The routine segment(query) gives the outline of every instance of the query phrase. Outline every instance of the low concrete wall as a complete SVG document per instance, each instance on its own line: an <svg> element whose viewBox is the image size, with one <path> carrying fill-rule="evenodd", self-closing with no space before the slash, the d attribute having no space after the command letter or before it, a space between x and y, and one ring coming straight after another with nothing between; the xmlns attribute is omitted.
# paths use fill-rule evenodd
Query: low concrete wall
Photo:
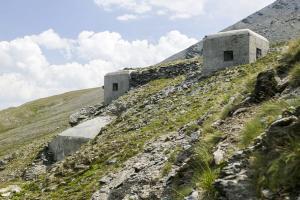
<svg viewBox="0 0 300 200"><path fill-rule="evenodd" d="M105 116L105 117L102 116L85 122L67 130L58 135L53 141L49 143L48 147L48 151L53 155L53 159L54 161L58 161L62 160L67 156L72 154L79 150L82 145L90 140L95 138L100 132L103 127L110 123L113 119L114 118L110 117Z"/></svg>
<svg viewBox="0 0 300 200"><path fill-rule="evenodd" d="M131 72L130 75L130 87L135 87L140 86L146 84L151 81L158 79L165 78L173 78L178 76L181 75L187 74L187 73L199 70L202 66L202 65L198 59L196 60L187 61L180 63L176 63L166 64L162 66L155 66L147 68L141 69L135 69L137 70Z"/></svg>

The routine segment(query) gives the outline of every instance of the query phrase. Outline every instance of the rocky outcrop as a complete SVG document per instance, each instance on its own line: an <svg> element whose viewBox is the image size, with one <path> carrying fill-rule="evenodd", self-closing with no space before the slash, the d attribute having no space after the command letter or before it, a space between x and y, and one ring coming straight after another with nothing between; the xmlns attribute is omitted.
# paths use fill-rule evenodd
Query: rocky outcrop
<svg viewBox="0 0 300 200"><path fill-rule="evenodd" d="M197 141L200 135L199 133L195 132L190 136L180 133L171 133L167 135L159 137L159 138L146 144L143 152L125 162L124 167L118 172L109 174L101 178L100 181L101 186L100 190L95 193L92 198L94 200L101 200L142 199L170 199L165 192L172 181L172 179L181 168L185 166L189 159L188 153L191 149L193 144ZM171 163L169 158L176 153L176 160ZM181 151L176 152L177 148ZM194 197L197 194L193 194Z"/></svg>
<svg viewBox="0 0 300 200"><path fill-rule="evenodd" d="M256 83L255 85L255 89L253 93L253 97L254 101L259 102L265 101L266 100L274 96L278 91L278 83L276 79L275 78L276 75L274 70L267 70L269 71L261 72L257 77Z"/></svg>
<svg viewBox="0 0 300 200"><path fill-rule="evenodd" d="M93 105L95 106L90 106L82 108L77 112L76 112L69 117L69 122L71 126L75 126L85 121L95 117L95 116L98 112L100 110L105 106L102 105Z"/></svg>
<svg viewBox="0 0 300 200"><path fill-rule="evenodd" d="M248 149L246 150L237 152L229 161L226 167L223 168L218 179L215 182L215 186L220 195L218 199L223 200L239 200L243 199L252 200L258 199L256 197L255 187L252 183L252 177L253 175L249 167L249 156L252 152L252 149Z"/></svg>
<svg viewBox="0 0 300 200"><path fill-rule="evenodd" d="M19 186L15 185L11 185L5 188L0 189L0 197L8 198L9 199L11 198L13 194L19 193L21 192L21 188Z"/></svg>
<svg viewBox="0 0 300 200"><path fill-rule="evenodd" d="M215 186L219 194L219 200L235 200L246 199L253 200L258 199L256 190L257 188L253 183L254 171L258 169L253 169L250 160L250 156L252 156L254 152L259 153L265 156L270 155L275 158L278 158L279 154L278 148L284 148L284 146L289 145L292 138L300 138L300 106L293 112L286 111L282 114L282 118L277 120L271 124L267 131L255 140L255 144L247 149L238 152L230 158L227 164L221 171L219 178L215 182ZM289 192L283 194L275 194L271 192L267 188L260 191L263 199L292 199L300 195L297 191L289 190Z"/></svg>

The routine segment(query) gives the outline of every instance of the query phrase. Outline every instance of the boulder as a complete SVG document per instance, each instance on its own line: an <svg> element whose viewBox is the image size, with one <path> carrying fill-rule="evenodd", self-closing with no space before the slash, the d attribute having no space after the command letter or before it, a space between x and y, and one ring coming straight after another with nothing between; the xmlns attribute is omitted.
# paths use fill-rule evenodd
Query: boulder
<svg viewBox="0 0 300 200"><path fill-rule="evenodd" d="M103 105L96 105L94 106L90 106L82 108L77 112L72 114L69 118L69 122L71 126L75 126L82 122L87 120L93 118L98 111L103 108Z"/></svg>
<svg viewBox="0 0 300 200"><path fill-rule="evenodd" d="M5 188L0 189L0 196L3 197L9 197L7 198L11 197L14 193L19 193L21 192L21 188L19 186L15 185L11 185Z"/></svg>
<svg viewBox="0 0 300 200"><path fill-rule="evenodd" d="M261 102L270 98L274 96L278 91L278 83L276 79L275 78L275 71L273 70L266 70L268 71L261 72L257 77L255 88L253 95L253 97L254 101L259 102Z"/></svg>

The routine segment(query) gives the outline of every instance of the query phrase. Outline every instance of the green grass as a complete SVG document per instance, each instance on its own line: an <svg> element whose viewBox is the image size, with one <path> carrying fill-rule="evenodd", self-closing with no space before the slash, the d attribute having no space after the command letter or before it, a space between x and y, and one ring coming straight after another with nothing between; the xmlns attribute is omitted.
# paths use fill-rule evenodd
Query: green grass
<svg viewBox="0 0 300 200"><path fill-rule="evenodd" d="M297 87L300 86L300 63L297 63L293 68L290 73L290 80L291 84L293 87Z"/></svg>
<svg viewBox="0 0 300 200"><path fill-rule="evenodd" d="M285 53L284 57L284 61L290 64L295 64L295 63L300 61L300 39L292 41L289 44L289 48L287 52Z"/></svg>
<svg viewBox="0 0 300 200"><path fill-rule="evenodd" d="M269 189L275 193L281 190L288 191L292 190L297 191L300 186L299 182L300 180L300 137L298 136L295 138L291 138L283 144L277 147L273 147L274 149L267 153L256 153L254 156L254 160L253 169L255 169L255 184L257 187L258 194L262 189ZM298 126L298 130L293 131L299 131L299 124Z"/></svg>
<svg viewBox="0 0 300 200"><path fill-rule="evenodd" d="M141 152L145 143L162 135L168 134L175 131L189 123L198 119L209 112L209 119L204 123L202 127L192 126L187 130L188 134L200 128L202 129L201 141L196 145L191 164L193 172L192 180L188 183L183 185L174 183L173 188L174 193L179 194L173 199L180 199L194 188L205 188L205 195L209 198L215 195L212 183L217 176L220 166L214 166L211 155L214 147L219 140L222 134L214 129L211 125L214 121L218 120L223 107L227 103L232 94L240 94L244 95L249 89L247 82L260 72L270 68L277 64L277 54L273 53L255 63L247 65L235 67L220 72L215 75L196 84L193 87L186 90L177 91L169 96L151 105L151 110L145 107L144 102L163 89L170 86L174 86L180 83L184 80L184 75L173 79L162 79L153 81L146 85L138 88L129 92L120 98L123 103L128 104L130 108L121 114L117 120L107 127L98 138L81 148L81 152L73 156L65 161L61 168L63 176L59 173L50 180L41 178L37 182L38 185L43 184L45 188L58 184L56 191L47 191L43 193L42 199L75 199L90 198L93 192L99 189L98 180L106 174L120 169L125 161ZM94 159L89 169L83 172L79 172L72 170L72 165L83 162L90 157ZM25 188L24 193L33 198L41 195L40 191L29 191ZM175 156L171 156L164 170L164 174L167 174ZM116 165L107 165L106 161L113 157L117 159ZM178 177L178 183L180 182L180 177ZM65 182L65 184L58 183Z"/></svg>
<svg viewBox="0 0 300 200"><path fill-rule="evenodd" d="M258 113L254 118L247 123L242 133L241 139L240 141L241 147L246 147L252 143L254 139L264 132L265 129L275 120L279 118L284 110L288 110L300 105L300 98L295 98L297 99L283 100L272 100L262 104Z"/></svg>

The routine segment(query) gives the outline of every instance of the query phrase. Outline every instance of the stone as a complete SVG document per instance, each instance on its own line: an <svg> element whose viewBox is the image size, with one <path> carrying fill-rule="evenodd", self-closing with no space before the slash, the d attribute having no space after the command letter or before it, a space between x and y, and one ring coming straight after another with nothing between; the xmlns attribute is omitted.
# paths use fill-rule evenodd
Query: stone
<svg viewBox="0 0 300 200"><path fill-rule="evenodd" d="M15 193L19 193L21 192L21 188L19 186L15 185L11 185L5 188L0 189L0 196L5 197L10 197L11 195Z"/></svg>
<svg viewBox="0 0 300 200"><path fill-rule="evenodd" d="M199 200L199 192L194 190L191 194L190 196L184 198L184 200Z"/></svg>
<svg viewBox="0 0 300 200"><path fill-rule="evenodd" d="M75 126L82 122L87 120L93 118L97 112L103 108L103 105L100 104L100 105L91 106L85 107L81 109L77 112L70 115L69 119L69 123L71 126ZM59 127L56 128L59 129Z"/></svg>
<svg viewBox="0 0 300 200"><path fill-rule="evenodd" d="M240 108L238 109L234 112L232 116L235 116L245 112L249 109L247 108Z"/></svg>
<svg viewBox="0 0 300 200"><path fill-rule="evenodd" d="M41 175L46 173L46 166L44 165L34 165L25 170L22 176L24 180L28 181L35 180Z"/></svg>
<svg viewBox="0 0 300 200"><path fill-rule="evenodd" d="M108 160L107 163L108 165L112 165L116 163L117 163L117 159L115 157L114 159Z"/></svg>
<svg viewBox="0 0 300 200"><path fill-rule="evenodd" d="M216 165L217 165L221 164L224 159L224 156L225 152L221 149L219 148L218 150L213 153L214 161Z"/></svg>
<svg viewBox="0 0 300 200"><path fill-rule="evenodd" d="M0 171L2 171L7 167L4 165L7 165L7 162L3 160L0 160Z"/></svg>
<svg viewBox="0 0 300 200"><path fill-rule="evenodd" d="M126 161L120 171L113 173L101 178L100 183L101 187L93 196L93 200L124 199L165 199L167 194L166 190L172 182L178 171L186 167L186 163L191 155L190 150L179 152L175 159L175 163L171 167L170 171L166 175L162 175L162 172L169 158L172 154L172 150L174 150L178 147L182 149L186 146L190 146L192 145L190 137L185 137L185 135L177 132L175 132L162 136L152 140L145 144L144 151ZM106 192L102 192L103 189Z"/></svg>
<svg viewBox="0 0 300 200"><path fill-rule="evenodd" d="M261 191L262 197L264 197L264 199L273 199L274 194L269 190L265 189Z"/></svg>
<svg viewBox="0 0 300 200"><path fill-rule="evenodd" d="M261 102L275 96L278 90L277 89L278 83L275 78L275 74L274 70L268 70L258 74L253 95L253 99L257 102Z"/></svg>
<svg viewBox="0 0 300 200"><path fill-rule="evenodd" d="M224 120L219 120L215 122L212 124L212 127L217 128L224 123Z"/></svg>

